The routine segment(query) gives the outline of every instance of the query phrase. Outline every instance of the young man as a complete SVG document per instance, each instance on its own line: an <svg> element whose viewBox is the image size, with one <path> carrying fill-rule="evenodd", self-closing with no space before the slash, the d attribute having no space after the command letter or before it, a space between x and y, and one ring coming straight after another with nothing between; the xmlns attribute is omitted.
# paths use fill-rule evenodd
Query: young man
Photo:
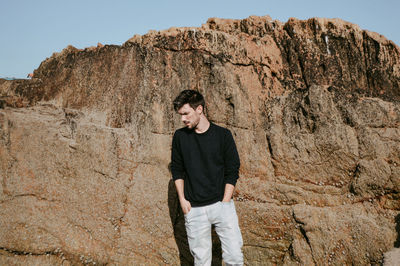
<svg viewBox="0 0 400 266"><path fill-rule="evenodd" d="M204 113L205 100L199 92L192 90L183 90L174 101L174 108L181 116L181 120L186 126L176 131L173 137L171 168L173 179L175 183L180 203L184 216L190 251L194 258L195 265L211 265L212 253L211 228L213 224L221 242L223 260L226 265L243 265L243 255L241 250L243 243L236 212L232 196L237 179L240 165L239 157L233 137L229 130L209 122Z"/></svg>

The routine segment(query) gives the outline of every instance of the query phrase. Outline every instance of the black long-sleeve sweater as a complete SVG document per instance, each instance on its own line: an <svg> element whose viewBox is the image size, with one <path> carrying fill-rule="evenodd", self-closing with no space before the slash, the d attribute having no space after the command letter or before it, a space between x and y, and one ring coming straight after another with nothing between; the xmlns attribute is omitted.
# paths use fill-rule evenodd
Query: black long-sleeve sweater
<svg viewBox="0 0 400 266"><path fill-rule="evenodd" d="M227 183L235 185L239 176L240 159L231 132L227 129L214 124L210 122L210 127L206 132L199 134L192 130L185 127L178 130L174 134L172 143L171 168L173 180L184 179L184 197L190 202L193 207L209 205L223 199L225 186Z"/></svg>

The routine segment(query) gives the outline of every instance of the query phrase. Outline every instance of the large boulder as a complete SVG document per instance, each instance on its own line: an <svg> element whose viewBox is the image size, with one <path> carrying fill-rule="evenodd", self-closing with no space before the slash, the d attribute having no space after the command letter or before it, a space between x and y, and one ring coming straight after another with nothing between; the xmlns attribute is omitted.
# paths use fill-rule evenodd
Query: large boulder
<svg viewBox="0 0 400 266"><path fill-rule="evenodd" d="M192 260L187 244L183 220L169 169L171 140L174 130L182 126L172 107L172 100L182 89L197 89L205 95L209 120L232 130L241 158L240 178L234 195L243 236L245 262L250 265L304 265L381 264L385 253L398 246L400 198L400 51L398 46L376 33L361 30L358 26L341 20L316 18L303 21L292 19L284 24L267 16L236 20L210 19L201 28L176 28L134 37L121 46L107 45L80 50L71 46L45 60L35 72L31 80L0 82L0 264L30 265L137 264L191 264ZM214 251L213 264L221 264L220 248L217 236L213 234Z"/></svg>

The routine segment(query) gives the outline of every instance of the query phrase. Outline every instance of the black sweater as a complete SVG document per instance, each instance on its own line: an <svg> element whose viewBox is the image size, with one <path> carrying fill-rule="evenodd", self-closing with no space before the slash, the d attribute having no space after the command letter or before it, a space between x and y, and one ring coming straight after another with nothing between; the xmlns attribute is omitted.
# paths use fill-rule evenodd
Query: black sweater
<svg viewBox="0 0 400 266"><path fill-rule="evenodd" d="M171 170L174 181L178 179L184 179L184 197L190 202L193 207L199 206L203 206L214 203L223 199L225 184L230 184L235 185L238 178L238 173L240 165L239 157L234 140L231 133L228 129L210 123L210 127L206 132L199 134L192 130L185 127L178 130L174 134L172 143L171 166Z"/></svg>

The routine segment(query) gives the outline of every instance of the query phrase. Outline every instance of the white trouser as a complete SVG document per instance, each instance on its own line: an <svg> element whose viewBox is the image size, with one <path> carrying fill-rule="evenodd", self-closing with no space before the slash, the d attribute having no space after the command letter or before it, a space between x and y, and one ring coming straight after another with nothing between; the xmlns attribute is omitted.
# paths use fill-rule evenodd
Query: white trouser
<svg viewBox="0 0 400 266"><path fill-rule="evenodd" d="M189 213L185 214L185 224L190 251L194 258L195 265L211 265L212 255L211 225L215 225L215 230L220 239L222 251L222 257L226 265L243 265L243 255L241 250L243 243L242 237L239 226L235 206L233 200L229 202L219 202L209 205L201 207L192 207Z"/></svg>

